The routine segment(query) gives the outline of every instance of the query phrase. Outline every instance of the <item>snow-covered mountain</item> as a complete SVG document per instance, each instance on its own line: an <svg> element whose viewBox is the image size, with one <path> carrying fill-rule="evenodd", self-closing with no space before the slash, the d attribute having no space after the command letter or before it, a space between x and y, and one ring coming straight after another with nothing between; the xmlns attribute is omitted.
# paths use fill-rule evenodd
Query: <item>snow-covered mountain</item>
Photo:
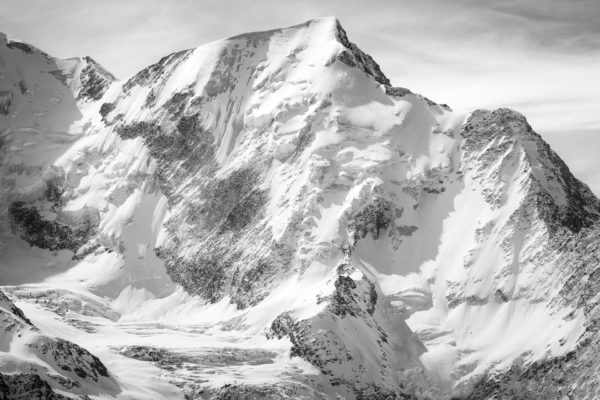
<svg viewBox="0 0 600 400"><path fill-rule="evenodd" d="M172 399L177 398L392 398L433 399L550 398L593 399L600 395L594 378L598 371L598 283L600 203L518 113L507 109L478 110L464 116L404 88L393 87L374 60L351 42L337 20L326 17L285 29L245 34L167 56L128 79L120 82L89 57L58 60L27 44L0 36L0 244L0 270L2 329L0 339L0 392L7 398L56 398Z"/></svg>

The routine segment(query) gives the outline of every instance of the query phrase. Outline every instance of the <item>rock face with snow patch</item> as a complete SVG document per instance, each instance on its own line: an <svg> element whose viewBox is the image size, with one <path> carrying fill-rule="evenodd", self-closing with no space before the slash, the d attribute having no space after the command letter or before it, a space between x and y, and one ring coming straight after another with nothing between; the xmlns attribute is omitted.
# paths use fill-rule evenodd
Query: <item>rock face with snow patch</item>
<svg viewBox="0 0 600 400"><path fill-rule="evenodd" d="M71 342L62 339L45 336L4 293L0 292L0 330L2 334L3 346L10 346L10 351L0 355L0 359L10 370L0 372L0 395L4 395L6 399L62 399L67 397L60 395L61 391L84 396L89 393L90 386L97 393L115 394L117 385L101 361L85 349Z"/></svg>
<svg viewBox="0 0 600 400"><path fill-rule="evenodd" d="M13 290L20 300L88 332L114 332L120 319L130 321L186 298L164 314L184 310L186 319L203 318L215 324L212 328L189 326L188 334L236 334L248 343L268 339L263 346L281 346L287 355L315 368L311 373L256 367L256 376L239 381L240 369L206 378L208 366L187 369L203 378L173 378L188 396L292 398L486 398L503 397L544 398L550 392L583 399L598 396L595 387L584 384L597 371L597 280L600 201L580 182L519 113L505 109L461 115L407 89L393 87L376 62L351 42L337 20L327 18L273 31L245 34L167 56L124 81L119 81L90 58L57 59L23 43L0 37L0 103L2 206L0 217L0 242L4 244L1 285L38 284ZM102 361L68 341L44 338L26 347L61 373L53 384L65 393L96 394L94 386L111 379ZM184 351L152 350L159 359L144 359L113 348L105 351L142 362L171 361ZM12 308L6 311L24 327L32 323ZM46 385L24 375L37 393L47 392ZM189 357L168 370L179 371L199 358ZM188 310L199 298L204 302L200 317ZM164 392L151 392L155 398L167 398ZM163 329L153 319L150 330Z"/></svg>

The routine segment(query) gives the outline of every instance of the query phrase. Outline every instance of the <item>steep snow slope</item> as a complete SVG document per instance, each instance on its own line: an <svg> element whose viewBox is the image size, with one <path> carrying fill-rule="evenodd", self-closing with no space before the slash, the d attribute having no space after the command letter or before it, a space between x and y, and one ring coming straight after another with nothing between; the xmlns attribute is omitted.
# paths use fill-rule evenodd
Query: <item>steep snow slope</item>
<svg viewBox="0 0 600 400"><path fill-rule="evenodd" d="M597 341L591 330L596 320L593 286L578 283L582 276L593 282L598 252L596 238L600 204L518 113L505 109L460 115L408 90L392 87L376 62L350 42L336 19L324 18L281 30L246 34L170 55L121 83L89 58L57 60L24 43L0 42L2 74L0 102L2 138L2 194L0 282L34 323L48 332L94 350L119 384L118 398L173 398L177 386L191 398L261 395L265 397L432 398L502 396L510 392L511 375L548 362L573 368L572 377L585 374L569 363L574 354L588 360ZM584 253L572 258L580 243L588 243ZM540 378L522 378L524 387ZM565 382L546 386L565 390Z"/></svg>
<svg viewBox="0 0 600 400"><path fill-rule="evenodd" d="M104 394L113 395L119 392L118 385L98 358L74 343L58 338L44 336L31 322L4 294L0 292L0 328L2 332L2 351L0 358L3 366L0 378L2 393L7 399L18 398L39 399L48 398L60 398L61 392L86 395L91 394Z"/></svg>

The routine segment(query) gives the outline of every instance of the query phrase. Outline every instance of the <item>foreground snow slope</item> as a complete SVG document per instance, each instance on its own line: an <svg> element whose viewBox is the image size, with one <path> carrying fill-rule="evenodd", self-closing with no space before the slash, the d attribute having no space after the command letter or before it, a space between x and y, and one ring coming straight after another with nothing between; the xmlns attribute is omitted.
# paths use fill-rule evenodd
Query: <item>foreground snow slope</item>
<svg viewBox="0 0 600 400"><path fill-rule="evenodd" d="M228 396L384 398L491 398L515 391L513 373L521 379L518 393L543 396L530 385L540 381L531 368L571 368L575 381L588 374L573 359L589 359L594 354L596 310L593 304L600 203L517 112L504 109L460 115L406 89L392 87L373 59L350 42L336 19L324 18L281 30L246 34L169 55L125 81L117 81L90 58L57 60L30 46L2 38L0 104L2 194L0 284L37 327L49 334L78 343L96 353L119 389L114 392L70 391L73 395L168 398L185 393L190 398L224 398ZM566 380L546 384L546 388L595 397L595 391ZM54 389L69 392L63 384L49 383Z"/></svg>

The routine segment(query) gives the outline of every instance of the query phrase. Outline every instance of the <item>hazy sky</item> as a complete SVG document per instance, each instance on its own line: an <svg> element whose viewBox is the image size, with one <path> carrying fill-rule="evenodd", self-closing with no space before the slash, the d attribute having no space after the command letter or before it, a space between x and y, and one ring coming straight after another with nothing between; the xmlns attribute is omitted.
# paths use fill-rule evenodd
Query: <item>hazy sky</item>
<svg viewBox="0 0 600 400"><path fill-rule="evenodd" d="M303 0L299 1L271 0L236 1L188 0L104 0L95 2L80 0L0 0L0 31L35 45L55 56L90 55L119 77L124 78L169 53L240 33L289 26L320 16L336 16L347 31L349 38L374 57L395 86L407 87L458 110L507 106L525 114L534 128L558 151L576 175L600 195L600 86L600 0L410 0L366 1L338 0Z"/></svg>

